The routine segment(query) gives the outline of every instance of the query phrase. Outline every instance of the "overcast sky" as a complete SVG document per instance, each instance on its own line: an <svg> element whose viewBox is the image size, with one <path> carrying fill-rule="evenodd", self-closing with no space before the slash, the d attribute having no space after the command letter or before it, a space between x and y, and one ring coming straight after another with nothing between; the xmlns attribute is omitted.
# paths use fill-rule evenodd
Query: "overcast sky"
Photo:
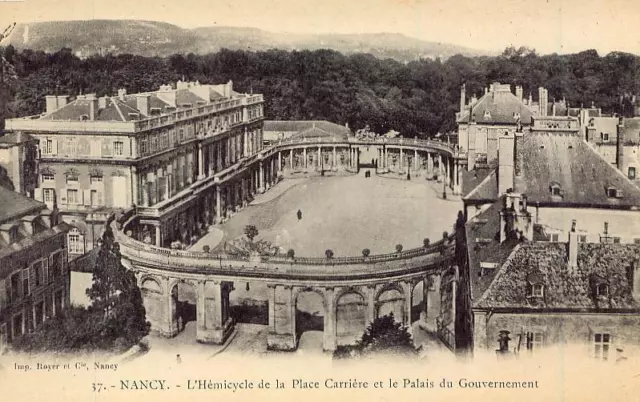
<svg viewBox="0 0 640 402"><path fill-rule="evenodd" d="M534 47L539 53L569 53L595 48L602 55L615 49L640 54L640 0L495 0L489 1L467 0L152 0L32 0L14 1L0 0L0 30L13 21L20 22L90 19L139 19L165 21L187 28L213 25L254 27L277 32L328 33L396 32L426 40L456 44L479 49L499 51L510 45Z"/></svg>

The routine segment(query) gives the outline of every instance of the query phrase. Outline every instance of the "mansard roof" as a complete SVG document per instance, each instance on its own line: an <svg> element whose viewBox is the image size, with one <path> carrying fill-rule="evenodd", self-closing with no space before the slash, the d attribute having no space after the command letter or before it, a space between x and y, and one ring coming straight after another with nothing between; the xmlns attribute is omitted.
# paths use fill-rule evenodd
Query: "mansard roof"
<svg viewBox="0 0 640 402"><path fill-rule="evenodd" d="M270 121L264 121L264 126L263 130L266 132L276 132L297 133L301 133L314 128L328 133L328 136L332 136L344 138L353 134L348 127L328 121L314 121L310 120L306 121L295 120L285 121L276 121L272 120ZM316 131L314 132L318 133L320 132Z"/></svg>
<svg viewBox="0 0 640 402"><path fill-rule="evenodd" d="M1 223L11 220L20 218L30 212L46 208L45 204L0 186L0 223Z"/></svg>
<svg viewBox="0 0 640 402"><path fill-rule="evenodd" d="M516 125L519 116L521 124L526 125L531 125L532 111L517 97L509 91L497 90L498 91L489 92L480 98L471 108L471 112L477 124L499 124ZM458 119L458 123L469 123L471 120L469 109L462 113Z"/></svg>

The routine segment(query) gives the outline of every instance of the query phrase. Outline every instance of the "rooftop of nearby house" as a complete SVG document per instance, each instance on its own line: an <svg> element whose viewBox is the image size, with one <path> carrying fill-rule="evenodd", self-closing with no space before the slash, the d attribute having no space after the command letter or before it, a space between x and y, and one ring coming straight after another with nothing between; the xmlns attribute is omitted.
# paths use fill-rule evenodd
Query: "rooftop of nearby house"
<svg viewBox="0 0 640 402"><path fill-rule="evenodd" d="M8 148L28 142L33 142L38 140L29 134L18 131L19 132L10 132L3 134L5 135L0 135L0 148Z"/></svg>
<svg viewBox="0 0 640 402"><path fill-rule="evenodd" d="M602 208L619 208L624 209L640 207L640 189L618 170L607 161L578 135L540 131L541 132L527 132L522 137L521 144L516 144L516 152L520 166L521 174L515 176L513 191L527 195L530 203L541 203L546 205L569 206L588 206ZM498 183L497 170L493 170L474 189L464 188L464 200L498 200ZM613 197L611 190L615 190Z"/></svg>
<svg viewBox="0 0 640 402"><path fill-rule="evenodd" d="M514 248L505 263L501 265L480 297L474 299L474 307L479 308L531 309L535 310L554 309L595 309L599 310L622 309L638 309L640 305L634 300L632 290L633 282L629 273L634 271L639 261L640 245L630 244L597 244L577 243L577 267L571 268L567 262L568 252L567 243L533 242L524 242ZM530 285L542 285L543 291L540 297L533 296L529 291ZM601 284L606 286L606 291L599 296L596 287Z"/></svg>
<svg viewBox="0 0 640 402"><path fill-rule="evenodd" d="M524 104L522 100L515 95L505 86L498 84L494 84L496 89L488 92L470 106L471 108L461 112L457 120L460 123L467 123L474 120L477 124L501 124L516 125L519 119L521 124L526 125L531 124L531 119L533 114L530 108Z"/></svg>
<svg viewBox="0 0 640 402"><path fill-rule="evenodd" d="M16 219L19 219L26 215L39 211L46 208L45 204L0 186L0 224Z"/></svg>

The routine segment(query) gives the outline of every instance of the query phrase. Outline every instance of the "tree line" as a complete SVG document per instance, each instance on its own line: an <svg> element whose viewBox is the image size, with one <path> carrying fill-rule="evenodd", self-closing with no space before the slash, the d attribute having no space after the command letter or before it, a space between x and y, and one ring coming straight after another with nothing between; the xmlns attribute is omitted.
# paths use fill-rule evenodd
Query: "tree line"
<svg viewBox="0 0 640 402"><path fill-rule="evenodd" d="M428 59L404 63L388 59L379 59L367 54L344 55L333 50L299 51L268 50L255 52L223 50L208 55L178 54L167 57L146 57L127 54L98 56L81 59L75 56L71 49L64 49L52 54L27 49L18 51L10 46L1 50L5 60L13 66L17 79L10 85L12 98L2 113L10 117L41 113L44 109L44 96L50 94L96 93L100 96L116 94L118 88L126 88L129 93L157 90L160 85L183 79L215 84L233 80L235 89L240 92L265 94L265 118L277 120L325 119L357 129L369 126L375 132L384 133L391 129L399 131L405 137L426 137L455 130L455 112L459 110L460 86L466 82L467 96L482 95L489 83L496 81L503 83L523 86L525 97L531 92L536 101L538 86L548 88L550 100L565 98L571 106L589 105L593 102L607 113L630 113L631 95L640 94L640 57L627 53L613 52L601 57L594 49L567 55L538 55L533 49L509 47L499 56L468 57L457 55L444 61Z"/></svg>

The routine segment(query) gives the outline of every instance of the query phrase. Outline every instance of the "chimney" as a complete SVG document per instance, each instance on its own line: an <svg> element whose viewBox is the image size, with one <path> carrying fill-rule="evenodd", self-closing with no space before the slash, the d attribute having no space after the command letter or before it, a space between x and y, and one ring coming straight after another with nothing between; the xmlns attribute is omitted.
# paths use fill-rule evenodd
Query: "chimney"
<svg viewBox="0 0 640 402"><path fill-rule="evenodd" d="M231 94L233 89L233 83L230 79L224 87L224 97L229 98L231 98Z"/></svg>
<svg viewBox="0 0 640 402"><path fill-rule="evenodd" d="M527 209L527 196L515 193L507 193L502 196L502 209L500 213L500 241L501 243L508 239L529 240L533 240L533 224L531 215Z"/></svg>
<svg viewBox="0 0 640 402"><path fill-rule="evenodd" d="M539 98L540 116L547 116L548 98L548 91L544 88L539 86L538 90L539 94Z"/></svg>
<svg viewBox="0 0 640 402"><path fill-rule="evenodd" d="M530 107L532 104L532 96L531 91L528 98L528 103L527 103Z"/></svg>
<svg viewBox="0 0 640 402"><path fill-rule="evenodd" d="M176 107L176 91L169 85L163 85L157 93L157 97L164 102L168 104L169 107Z"/></svg>
<svg viewBox="0 0 640 402"><path fill-rule="evenodd" d="M476 93L474 93L471 98L470 101L470 105L472 106L476 104L477 102L477 98L475 94Z"/></svg>
<svg viewBox="0 0 640 402"><path fill-rule="evenodd" d="M556 106L555 99L552 104L552 116L556 116Z"/></svg>
<svg viewBox="0 0 640 402"><path fill-rule="evenodd" d="M466 103L466 85L464 84L463 83L461 87L460 98L460 112L464 112L465 107Z"/></svg>
<svg viewBox="0 0 640 402"><path fill-rule="evenodd" d="M617 130L616 151L616 165L619 170L623 171L624 160L624 119L621 115L618 120Z"/></svg>
<svg viewBox="0 0 640 402"><path fill-rule="evenodd" d="M522 86L518 85L517 85L515 89L515 94L517 98L521 101L523 100L523 90Z"/></svg>
<svg viewBox="0 0 640 402"><path fill-rule="evenodd" d="M55 112L58 108L58 99L56 96L52 95L47 95L49 96L45 96L46 102L46 113L49 114Z"/></svg>
<svg viewBox="0 0 640 402"><path fill-rule="evenodd" d="M85 98L89 103L89 120L93 121L97 120L99 108L98 107L98 100L95 95L96 94L87 94Z"/></svg>
<svg viewBox="0 0 640 402"><path fill-rule="evenodd" d="M149 116L150 112L150 107L149 103L150 95L146 94L137 94L136 97L137 104L136 107L143 116Z"/></svg>
<svg viewBox="0 0 640 402"><path fill-rule="evenodd" d="M514 174L515 152L515 136L513 133L505 132L506 133L499 137L498 146L498 195L506 194L509 189L513 190L514 184Z"/></svg>
<svg viewBox="0 0 640 402"><path fill-rule="evenodd" d="M576 231L576 220L573 220L571 229L569 233L568 252L568 265L569 269L573 270L577 268L578 243L578 234Z"/></svg>
<svg viewBox="0 0 640 402"><path fill-rule="evenodd" d="M99 109L105 109L107 106L107 99L109 99L105 96L98 98L98 105Z"/></svg>
<svg viewBox="0 0 640 402"><path fill-rule="evenodd" d="M59 110L61 108L68 104L68 102L69 96L65 95L63 95L57 97L57 104Z"/></svg>
<svg viewBox="0 0 640 402"><path fill-rule="evenodd" d="M127 94L127 90L123 88L122 89L118 89L118 97L120 101L124 102Z"/></svg>
<svg viewBox="0 0 640 402"><path fill-rule="evenodd" d="M490 94L492 92L494 92L495 87L494 89L495 84L493 83L489 85L489 90Z"/></svg>

